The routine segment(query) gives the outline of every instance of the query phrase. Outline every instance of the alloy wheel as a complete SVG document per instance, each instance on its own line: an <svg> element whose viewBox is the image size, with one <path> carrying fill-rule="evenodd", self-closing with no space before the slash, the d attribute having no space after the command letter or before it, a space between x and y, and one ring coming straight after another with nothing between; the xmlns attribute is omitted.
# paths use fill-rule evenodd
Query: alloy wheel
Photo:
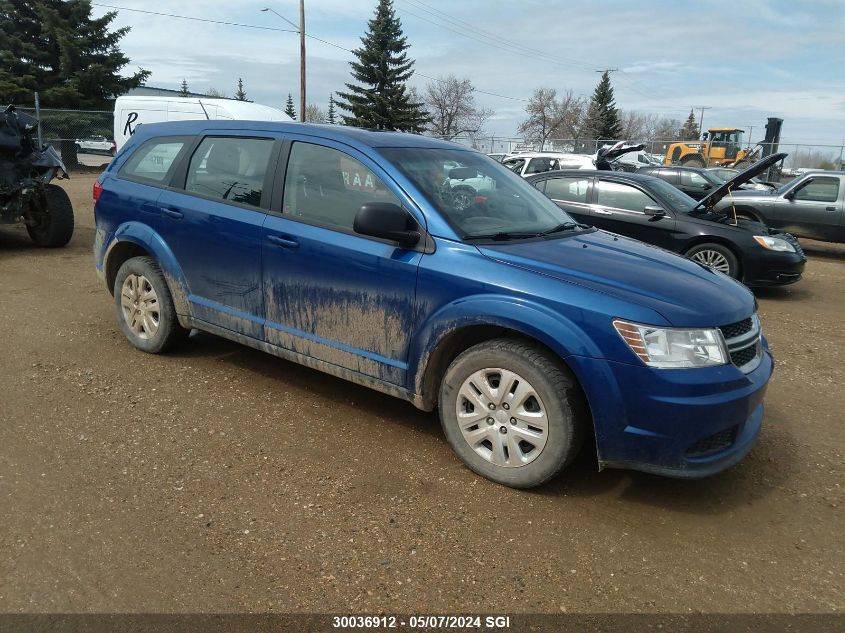
<svg viewBox="0 0 845 633"><path fill-rule="evenodd" d="M697 252L691 256L691 259L702 264L725 274L730 274L730 264L724 255L714 250L705 249Z"/></svg>

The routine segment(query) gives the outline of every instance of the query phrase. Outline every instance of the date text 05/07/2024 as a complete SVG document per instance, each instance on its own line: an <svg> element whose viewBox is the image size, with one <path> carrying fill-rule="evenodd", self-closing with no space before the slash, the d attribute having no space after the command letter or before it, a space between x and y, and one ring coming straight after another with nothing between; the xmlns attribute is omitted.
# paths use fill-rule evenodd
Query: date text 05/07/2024
<svg viewBox="0 0 845 633"><path fill-rule="evenodd" d="M510 616L438 615L410 616L405 617L384 615L376 616L352 615L350 616L333 616L332 621L333 628L344 629L358 629L362 628L377 629L419 628L484 629L510 629Z"/></svg>

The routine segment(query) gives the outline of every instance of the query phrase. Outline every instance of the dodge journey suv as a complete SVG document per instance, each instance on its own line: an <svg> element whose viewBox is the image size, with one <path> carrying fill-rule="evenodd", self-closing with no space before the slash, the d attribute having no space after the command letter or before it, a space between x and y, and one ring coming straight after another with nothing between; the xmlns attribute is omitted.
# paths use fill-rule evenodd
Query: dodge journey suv
<svg viewBox="0 0 845 633"><path fill-rule="evenodd" d="M761 428L764 394L773 366L751 294L743 285L703 265L633 240L577 223L539 191L493 159L457 145L415 135L293 123L230 121L188 121L142 125L95 184L95 267L113 296L117 322L131 344L148 353L164 352L192 329L209 332L406 400L423 410L438 410L444 433L458 457L476 473L512 487L531 487L550 479L573 459L586 438L601 467L623 467L682 477L706 476L736 463L750 450ZM486 183L470 200L460 185L464 180Z"/></svg>

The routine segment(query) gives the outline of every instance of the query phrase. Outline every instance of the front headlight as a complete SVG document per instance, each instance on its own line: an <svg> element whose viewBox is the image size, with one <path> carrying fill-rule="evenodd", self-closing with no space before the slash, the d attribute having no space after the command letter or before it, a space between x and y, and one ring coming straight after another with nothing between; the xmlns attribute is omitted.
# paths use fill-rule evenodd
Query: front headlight
<svg viewBox="0 0 845 633"><path fill-rule="evenodd" d="M796 252L794 246L786 240L780 238L765 236L753 236L756 242L763 247L769 250L784 252Z"/></svg>
<svg viewBox="0 0 845 633"><path fill-rule="evenodd" d="M717 329L689 329L656 327L632 323L614 319L613 324L616 330L631 349L647 366L658 368L692 368L713 366L727 364L729 358L722 332Z"/></svg>

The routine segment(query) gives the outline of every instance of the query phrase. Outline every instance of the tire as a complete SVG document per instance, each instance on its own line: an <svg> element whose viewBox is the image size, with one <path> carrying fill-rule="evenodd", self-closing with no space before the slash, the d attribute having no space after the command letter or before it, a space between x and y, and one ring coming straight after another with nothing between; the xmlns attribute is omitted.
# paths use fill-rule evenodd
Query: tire
<svg viewBox="0 0 845 633"><path fill-rule="evenodd" d="M34 243L38 246L52 248L65 246L72 237L74 229L74 214L71 200L65 190L55 185L47 184L45 188L46 213L39 215L40 222L35 226L27 225L27 230Z"/></svg>
<svg viewBox="0 0 845 633"><path fill-rule="evenodd" d="M738 280L740 271L738 259L730 249L720 244L710 243L696 245L684 254L692 260L724 273Z"/></svg>
<svg viewBox="0 0 845 633"><path fill-rule="evenodd" d="M503 338L481 343L463 352L449 366L441 383L439 397L439 413L445 436L458 457L474 472L500 484L516 488L537 487L552 478L575 458L582 442L584 401L574 377L556 358L542 348L516 340ZM488 409L492 401L494 410Z"/></svg>
<svg viewBox="0 0 845 633"><path fill-rule="evenodd" d="M114 285L115 310L119 326L130 343L144 352L156 354L166 351L179 341L187 337L189 330L182 328L178 321L172 298L162 271L154 260L148 257L135 257L125 261L118 271Z"/></svg>
<svg viewBox="0 0 845 633"><path fill-rule="evenodd" d="M686 167L699 168L706 168L706 161L701 157L696 155L682 160L682 166Z"/></svg>
<svg viewBox="0 0 845 633"><path fill-rule="evenodd" d="M467 187L459 187L454 188L451 192L451 204L453 208L459 211L463 211L473 205L475 197L477 194L474 189Z"/></svg>

